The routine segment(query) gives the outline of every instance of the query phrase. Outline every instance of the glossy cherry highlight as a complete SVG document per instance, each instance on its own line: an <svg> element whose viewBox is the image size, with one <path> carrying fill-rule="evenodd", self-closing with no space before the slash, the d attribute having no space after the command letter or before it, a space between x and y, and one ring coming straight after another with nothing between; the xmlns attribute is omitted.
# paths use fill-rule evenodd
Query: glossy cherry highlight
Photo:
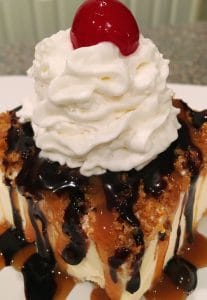
<svg viewBox="0 0 207 300"><path fill-rule="evenodd" d="M129 9L117 0L86 0L79 8L74 18L70 33L70 38L75 49L82 47L92 46L105 41L114 43L115 45L119 47L121 53L126 56L131 54L137 50L139 42L139 29L135 19Z"/></svg>

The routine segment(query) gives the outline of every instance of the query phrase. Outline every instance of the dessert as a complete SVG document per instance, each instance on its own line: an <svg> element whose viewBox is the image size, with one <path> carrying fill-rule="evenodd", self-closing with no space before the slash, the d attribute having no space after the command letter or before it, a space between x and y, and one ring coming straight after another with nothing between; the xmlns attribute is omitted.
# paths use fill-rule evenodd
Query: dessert
<svg viewBox="0 0 207 300"><path fill-rule="evenodd" d="M33 98L27 99L23 106L0 115L0 189L1 223L0 250L2 254L2 265L12 265L23 272L25 283L26 299L57 299L62 281L69 290L74 286L65 276L71 275L77 281L91 281L105 290L111 300L137 300L158 281L164 268L169 277L188 294L196 287L196 268L178 254L185 239L192 244L197 224L207 208L205 200L207 133L207 112L194 112L182 100L172 100L173 94L166 84L168 65L153 43L139 34L139 30L131 14L120 2L113 0L90 0L84 2L76 16L71 30L62 31L38 44L33 65L28 73L35 78L35 93ZM117 35L117 18L111 19L113 9L118 13L128 15ZM100 31L90 40L85 31L87 22L82 16L93 21L88 35L99 27ZM126 27L128 31L129 43L123 43Z"/></svg>

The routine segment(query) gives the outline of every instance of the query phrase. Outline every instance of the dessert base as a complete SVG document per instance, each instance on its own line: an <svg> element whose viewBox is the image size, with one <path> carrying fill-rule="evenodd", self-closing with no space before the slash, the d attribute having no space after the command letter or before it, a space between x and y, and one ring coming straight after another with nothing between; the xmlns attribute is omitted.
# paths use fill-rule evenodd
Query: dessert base
<svg viewBox="0 0 207 300"><path fill-rule="evenodd" d="M5 219L8 219L9 221L10 222L12 222L13 215L11 207L10 208L6 207L8 208L3 207L2 211L5 210L6 215ZM202 209L202 205L199 204L198 206L199 210L198 209L194 217L195 220L201 218L198 216L202 215L202 211L206 210L205 209L204 206ZM19 208L21 212L21 216L23 214L24 210L24 205L21 206L22 203L24 203L24 200L21 199L21 201L19 201ZM4 195L8 195L8 191L7 191L3 188L4 197L6 198L6 196ZM0 205L6 205L5 201L2 201L3 204ZM181 209L180 206L177 210L178 211L182 210ZM205 189L203 189L203 193L205 193ZM202 178L199 184L199 186L202 181ZM95 291L94 294L99 292ZM17 197L21 197L20 195ZM173 228L175 227L173 226L172 226ZM4 229L5 228L1 229L4 230ZM25 203L26 205L26 202ZM14 220L13 221L14 223ZM181 231L182 233L182 230Z"/></svg>

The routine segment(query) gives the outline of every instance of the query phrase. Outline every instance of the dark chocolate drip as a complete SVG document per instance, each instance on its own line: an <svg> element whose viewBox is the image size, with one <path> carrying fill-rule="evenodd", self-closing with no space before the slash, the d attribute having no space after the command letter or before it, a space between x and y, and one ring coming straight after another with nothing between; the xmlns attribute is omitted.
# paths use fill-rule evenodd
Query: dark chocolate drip
<svg viewBox="0 0 207 300"><path fill-rule="evenodd" d="M140 227L140 223L138 219L135 215L133 211L133 207L136 202L138 198L138 190L140 178L139 177L139 173L134 170L128 172L115 173L113 172L108 172L102 176L103 181L103 185L106 197L107 207L110 211L114 209L119 213L121 218L131 226L132 226L132 235L137 246L144 245L144 238L143 233ZM129 254L128 249L122 248L124 249L118 249L113 256L109 258L110 272L112 280L116 283L117 281L117 276L116 271L121 264L126 260ZM133 273L131 280L128 284L128 287L131 291L136 288L139 284L137 277L139 272L140 271L136 269ZM136 273L136 277L134 273Z"/></svg>
<svg viewBox="0 0 207 300"><path fill-rule="evenodd" d="M182 289L186 292L189 293L193 291L196 288L197 284L197 271L195 267L190 263L181 257L175 256L174 258L169 261L165 269L165 272L172 281L173 281L176 286Z"/></svg>
<svg viewBox="0 0 207 300"><path fill-rule="evenodd" d="M144 235L142 230L140 229L142 228L135 227L133 230L133 237L135 242L137 246L141 246L144 245Z"/></svg>
<svg viewBox="0 0 207 300"><path fill-rule="evenodd" d="M34 201L30 198L28 196L27 202L28 200L29 213L30 219L36 234L36 240L38 252L42 258L47 259L50 263L54 265L54 258L52 250L50 246L49 240L47 232L47 221L43 214L40 210L38 206L38 203ZM38 222L42 223L41 224L41 232L38 226Z"/></svg>
<svg viewBox="0 0 207 300"><path fill-rule="evenodd" d="M115 255L109 258L108 260L110 267L110 272L112 280L113 280L116 284L118 280L117 275L117 274L116 270L126 261L130 254L130 249L126 248L120 248L115 251Z"/></svg>
<svg viewBox="0 0 207 300"><path fill-rule="evenodd" d="M15 191L11 183L11 180L7 178L5 178L4 181L8 188L10 197L10 202L12 207L12 211L14 223L15 227L18 229L22 236L23 239L24 237L22 222L22 219L18 210L15 206L15 200L14 195Z"/></svg>
<svg viewBox="0 0 207 300"><path fill-rule="evenodd" d="M181 233L181 228L180 223L177 229L177 234L175 246L174 251L174 255L176 255L179 248Z"/></svg>
<svg viewBox="0 0 207 300"><path fill-rule="evenodd" d="M20 230L16 229L7 229L0 237L0 252L4 254L6 265L9 265L14 255L20 250L27 245L27 243L22 235L22 233Z"/></svg>
<svg viewBox="0 0 207 300"><path fill-rule="evenodd" d="M134 293L139 289L140 285L140 279L141 281L140 274L140 266L142 262L142 258L144 254L145 249L144 246L142 246L141 251L136 256L132 265L132 270L131 279L127 282L126 289L129 293L133 294Z"/></svg>
<svg viewBox="0 0 207 300"><path fill-rule="evenodd" d="M9 112L11 113L15 113L21 110L22 106L18 106L16 107Z"/></svg>
<svg viewBox="0 0 207 300"><path fill-rule="evenodd" d="M81 178L81 180L86 180L86 178L80 174L78 169L71 169L66 166L61 166L59 163L50 161L46 159L43 159L38 156L35 156L30 159L25 160L23 167L17 178L17 182L18 186L23 187L24 191L30 192L31 194L36 195L43 190L49 190L53 192L64 192L69 189L69 190L73 190L77 185L77 178Z"/></svg>
<svg viewBox="0 0 207 300"><path fill-rule="evenodd" d="M112 268L116 269L118 268L125 262L129 255L131 251L129 250L131 249L125 248L120 248L115 251L115 255L109 258L109 264Z"/></svg>
<svg viewBox="0 0 207 300"><path fill-rule="evenodd" d="M113 282L116 283L118 282L117 270L112 267L110 267L110 275Z"/></svg>
<svg viewBox="0 0 207 300"><path fill-rule="evenodd" d="M62 256L66 262L73 265L80 263L86 254L87 248L85 239L85 235L81 227L81 218L85 213L86 208L85 204L84 187L87 180L83 175L82 177L77 169L70 169L65 166L61 166L57 163L35 157L35 159L26 161L17 179L18 185L23 186L24 190L28 191L34 195L42 190L50 190L53 192L68 192L70 200L70 203L65 213L63 228L63 232L70 236L70 243L63 251Z"/></svg>
<svg viewBox="0 0 207 300"><path fill-rule="evenodd" d="M192 230L193 218L193 210L195 198L196 184L202 163L202 155L200 150L192 143L188 128L184 123L180 123L183 125L179 131L180 132L179 139L179 144L180 148L184 150L185 152L186 163L185 168L190 171L191 175L191 182L188 194L188 197L186 205L185 212L187 227L187 232L189 241L192 240L192 234L193 228Z"/></svg>
<svg viewBox="0 0 207 300"><path fill-rule="evenodd" d="M190 116L192 125L197 129L199 129L201 128L203 124L207 122L207 110L197 111L192 110L185 102L182 102L182 109L186 111L184 112L187 112L187 115Z"/></svg>
<svg viewBox="0 0 207 300"><path fill-rule="evenodd" d="M136 266L136 270L134 269L131 279L127 282L126 290L130 293L132 294L136 292L139 289L140 285L140 274L139 267L140 269L140 264L137 264Z"/></svg>
<svg viewBox="0 0 207 300"><path fill-rule="evenodd" d="M11 128L9 130L7 139L8 151L11 152L9 151L14 151L16 148L17 143L19 138L20 132L21 131L17 128L13 126L11 126Z"/></svg>
<svg viewBox="0 0 207 300"><path fill-rule="evenodd" d="M102 176L103 180L104 189L106 196L107 202L107 206L109 210L115 209L120 215L122 219L132 226L139 227L140 225L139 221L133 212L133 207L138 197L138 190L139 180L138 173L134 170L129 172L123 173L108 172Z"/></svg>
<svg viewBox="0 0 207 300"><path fill-rule="evenodd" d="M185 166L187 170L189 170L191 174L192 181L194 181L194 178L198 176L202 163L202 154L200 150L193 144L190 135L189 130L186 124L182 122L181 123L181 128L179 129L178 148L180 148L185 151L185 155L184 153L187 162Z"/></svg>
<svg viewBox="0 0 207 300"><path fill-rule="evenodd" d="M160 241L165 241L167 236L166 232L159 232L158 236Z"/></svg>
<svg viewBox="0 0 207 300"><path fill-rule="evenodd" d="M171 174L174 169L175 153L174 153L176 145L176 143L173 143L166 151L158 155L158 157L149 164L142 170L139 172L141 177L143 181L144 187L145 192L149 195L156 198L160 196L164 191L167 185L167 183L164 177L170 174Z"/></svg>
<svg viewBox="0 0 207 300"><path fill-rule="evenodd" d="M33 131L29 123L17 126L15 116L13 119L13 125L9 131L8 138L9 151L18 151L24 159L22 168L16 179L17 185L22 192L27 195L29 206L29 212L32 224L36 232L38 250L41 256L50 260L53 256L51 252L47 235L47 225L44 216L38 208L38 203L34 202L28 193L34 196L36 201L42 199L41 192L47 190L58 193L64 192L69 194L70 203L65 213L63 228L63 232L69 235L70 239L70 244L63 250L62 257L70 264L78 264L85 257L87 249L86 238L80 224L81 218L84 214L86 209L85 202L84 189L86 185L87 179L79 173L79 169L71 169L66 166L61 166L59 163L39 158L39 150L34 146ZM40 232L36 222L41 222L42 226L42 232Z"/></svg>
<svg viewBox="0 0 207 300"><path fill-rule="evenodd" d="M56 285L53 268L53 265L50 264L47 259L44 258L38 254L34 254L26 261L22 269L23 277L24 275L25 291L26 299L29 300L52 300L55 294L56 289Z"/></svg>
<svg viewBox="0 0 207 300"><path fill-rule="evenodd" d="M178 131L178 139L170 145L168 149L162 153L158 155L158 157L149 164L142 170L140 172L140 177L143 178L144 188L145 192L150 195L154 197L159 197L165 189L167 184L164 177L171 174L174 169L174 163L177 157L176 149L182 149L185 153L186 163L185 168L190 171L192 178L198 175L199 173L202 161L202 155L199 149L192 143L188 127L184 122L180 121L182 127Z"/></svg>
<svg viewBox="0 0 207 300"><path fill-rule="evenodd" d="M41 186L39 183L39 170L42 160L35 156L33 157L32 155L32 157L25 159L21 170L16 179L16 183L20 190L24 193L28 193L34 195L35 195L36 201L37 199L41 200L42 199L41 194L41 190L42 192Z"/></svg>
<svg viewBox="0 0 207 300"><path fill-rule="evenodd" d="M63 259L68 263L72 265L78 265L86 255L87 249L86 237L81 226L81 218L86 212L85 197L84 193L85 183L85 178L80 176L75 177L71 175L70 179L72 183L68 185L68 190L70 199L70 203L68 207L65 212L63 228L63 232L70 237L70 242L64 250L63 249L62 255Z"/></svg>
<svg viewBox="0 0 207 300"><path fill-rule="evenodd" d="M179 220L177 231L177 235L176 240L174 251L174 256L176 256L179 249L180 244L181 232L181 220L183 215L183 211L185 210L188 199L188 195L185 194L184 199L183 203L182 201L182 206L180 215Z"/></svg>
<svg viewBox="0 0 207 300"><path fill-rule="evenodd" d="M67 190L73 191L75 188L77 191L77 187L80 182L80 184L85 180L86 182L86 178L80 174L78 169L71 169L66 166L62 166L58 163L56 162L52 162L48 160L38 158L35 162L36 168L36 170L31 179L32 180L31 185L35 184L36 188L41 189L51 190L53 192L59 192Z"/></svg>
<svg viewBox="0 0 207 300"><path fill-rule="evenodd" d="M23 239L24 237L24 233L22 223L22 219L20 215L20 213L15 206L14 200L13 197L14 190L13 187L10 187L10 196L12 207L13 216L14 222L15 227L19 230L22 236Z"/></svg>
<svg viewBox="0 0 207 300"><path fill-rule="evenodd" d="M196 129L199 129L203 124L207 122L207 110L204 110L199 112L191 110L192 124Z"/></svg>
<svg viewBox="0 0 207 300"><path fill-rule="evenodd" d="M35 145L33 137L33 131L30 123L26 123L20 126L17 122L17 120L14 116L12 119L12 125L10 129L9 130L7 139L8 145L8 152L15 151L20 153L23 159L27 159L35 154L40 151L35 147Z"/></svg>
<svg viewBox="0 0 207 300"><path fill-rule="evenodd" d="M187 202L185 210L186 224L186 229L188 242L192 243L193 241L193 214L195 198L196 187L197 177L194 177L192 181L189 189Z"/></svg>

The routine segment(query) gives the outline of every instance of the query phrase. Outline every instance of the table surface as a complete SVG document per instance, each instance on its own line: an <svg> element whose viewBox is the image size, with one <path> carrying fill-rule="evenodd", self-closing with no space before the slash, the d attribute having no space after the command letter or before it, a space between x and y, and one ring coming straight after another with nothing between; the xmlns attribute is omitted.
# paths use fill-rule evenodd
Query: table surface
<svg viewBox="0 0 207 300"><path fill-rule="evenodd" d="M200 22L192 25L178 26L168 26L157 28L144 28L142 31L146 37L150 37L156 44L164 55L165 58L169 58L171 62L170 67L170 72L169 81L174 82L194 84L207 85L207 22ZM0 43L0 75L9 75L26 74L26 71L32 63L34 52L34 44L7 44L1 45Z"/></svg>

